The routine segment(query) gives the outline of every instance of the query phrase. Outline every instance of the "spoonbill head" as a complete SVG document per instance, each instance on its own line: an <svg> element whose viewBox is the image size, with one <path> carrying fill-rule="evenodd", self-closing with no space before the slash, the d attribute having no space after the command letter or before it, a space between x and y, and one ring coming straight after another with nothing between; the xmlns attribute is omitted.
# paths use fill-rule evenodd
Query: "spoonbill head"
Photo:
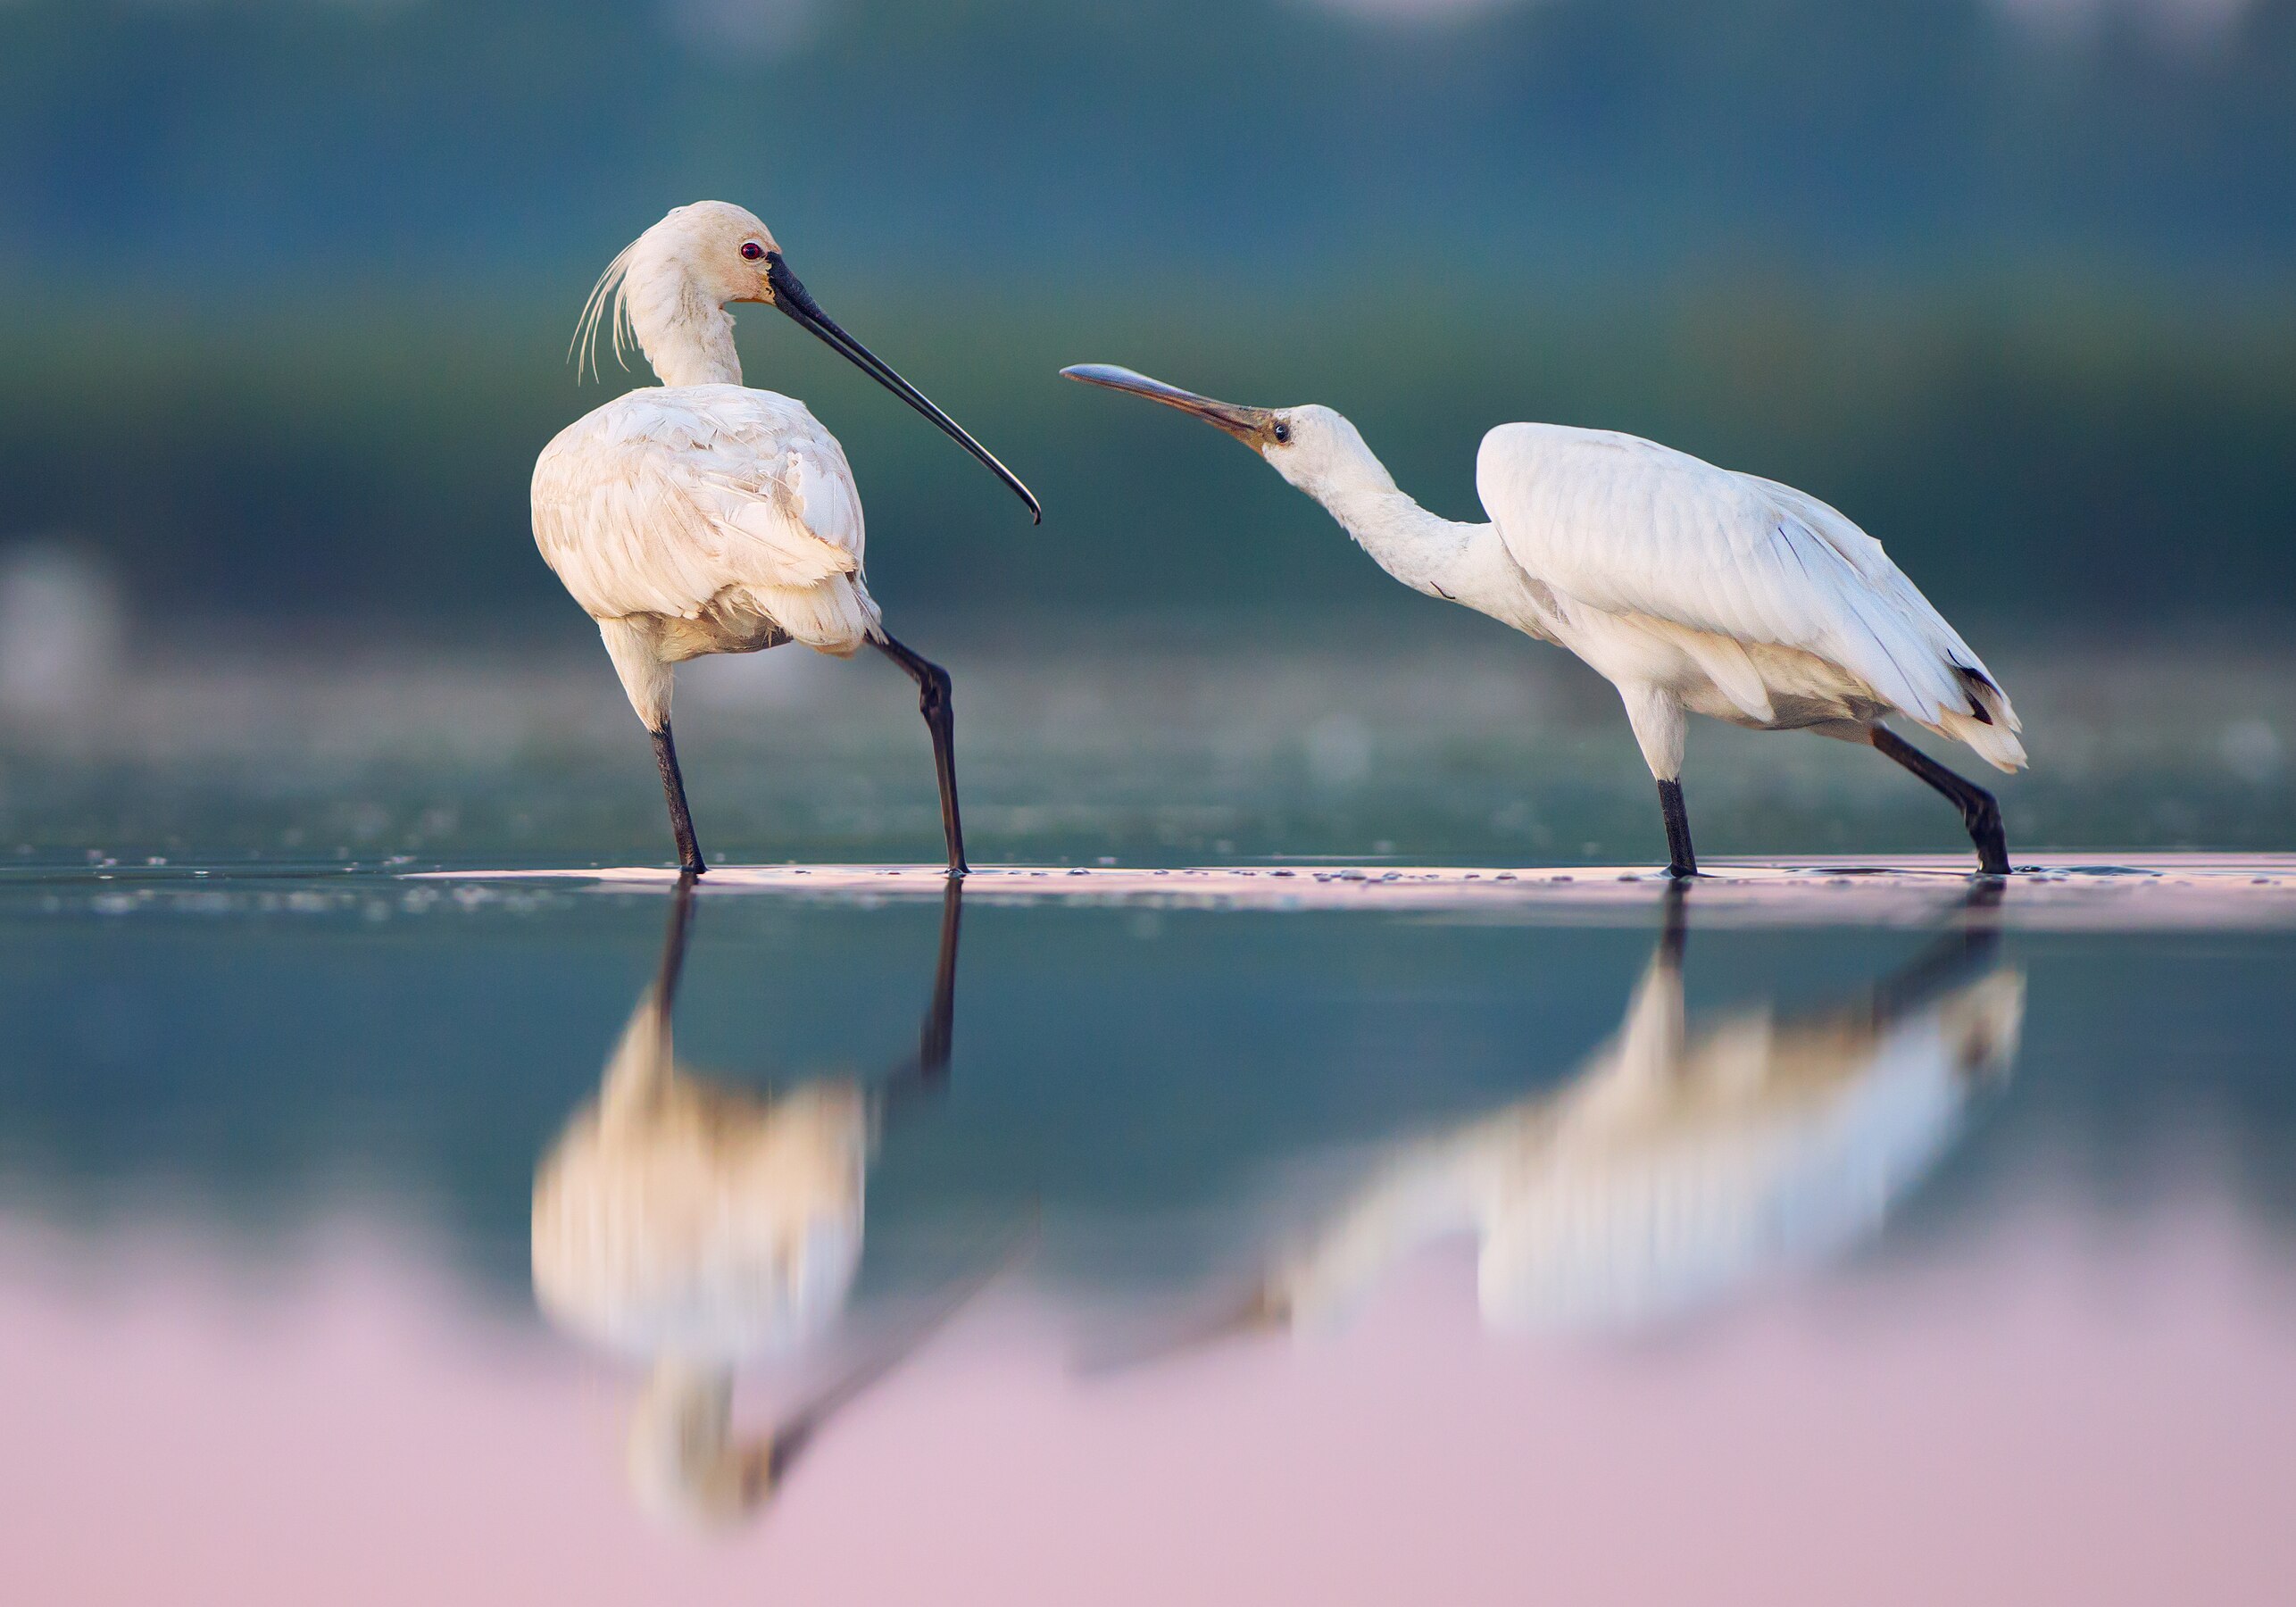
<svg viewBox="0 0 2296 1607"><path fill-rule="evenodd" d="M1089 363L1062 370L1064 376L1174 407L1245 443L1290 483L1315 498L1390 575L1423 594L1477 610L1535 637L1560 645L1613 683L1659 790L1673 876L1698 874L1679 776L1687 712L1761 730L1801 729L1876 748L1955 804L1986 874L2010 870L1997 800L1885 728L1884 718L1898 714L2010 771L2025 766L2020 722L2001 683L1872 537L1836 510L1799 490L1621 433L1535 423L1503 423L1485 435L1477 457L1477 487L1490 520L1480 525L1440 518L1405 495L1349 420L1323 405L1266 408L1218 401L1121 367Z"/></svg>
<svg viewBox="0 0 2296 1607"><path fill-rule="evenodd" d="M703 201L675 208L645 231L616 257L595 287L577 337L587 343L606 312L615 312L618 321L660 332L669 321L691 312L678 301L688 296L706 305L772 302L768 264L782 249L768 226L747 209L725 202Z"/></svg>
<svg viewBox="0 0 2296 1607"><path fill-rule="evenodd" d="M1331 408L1319 404L1271 408L1222 402L1115 365L1086 364L1062 369L1064 377L1137 396L1162 404L1213 426L1251 447L1291 484L1312 495L1343 475L1371 470L1393 484L1352 421Z"/></svg>
<svg viewBox="0 0 2296 1607"><path fill-rule="evenodd" d="M778 309L929 420L1005 483L1041 523L1042 506L1027 486L978 441L824 312L791 270L771 230L750 211L728 202L703 201L675 208L617 256L594 287L575 337L595 362L595 338L600 319L611 315L612 349L620 360L627 329L667 387L723 382L728 371L738 384L739 362L732 349L732 327L721 309L736 304L765 304Z"/></svg>

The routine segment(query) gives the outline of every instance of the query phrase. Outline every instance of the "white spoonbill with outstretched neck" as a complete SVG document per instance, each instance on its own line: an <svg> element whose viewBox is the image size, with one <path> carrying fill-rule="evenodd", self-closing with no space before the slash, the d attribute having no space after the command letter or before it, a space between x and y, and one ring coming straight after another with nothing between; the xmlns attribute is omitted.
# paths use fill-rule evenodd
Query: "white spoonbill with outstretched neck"
<svg viewBox="0 0 2296 1607"><path fill-rule="evenodd" d="M628 329L662 383L619 396L566 428L541 453L532 479L533 530L544 558L597 625L628 697L653 737L683 870L705 870L688 810L669 720L674 664L705 654L753 652L793 641L842 657L867 644L884 653L916 681L934 746L951 875L966 870L953 766L950 678L886 632L863 579L863 523L858 491L839 445L799 400L744 387L728 304L747 302L774 305L925 415L1003 480L1041 520L1036 497L994 455L823 312L786 266L774 236L748 211L706 200L673 210L616 257L591 293L577 337L586 348L605 316L618 357Z"/></svg>
<svg viewBox="0 0 2296 1607"><path fill-rule="evenodd" d="M1686 711L1762 730L1804 729L1876 748L1957 804L1985 873L2010 869L1996 800L1884 728L1883 717L1899 713L2010 771L2026 762L2010 700L1977 656L1868 535L1832 507L1794 489L1622 433L1535 423L1503 423L1485 436L1477 456L1477 487L1491 523L1457 523L1426 511L1402 492L1348 420L1323 405L1270 409L1219 403L1119 367L1084 364L1061 371L1067 377L1158 400L1213 424L1254 448L1288 481L1319 501L1389 574L1419 592L1463 604L1571 652L1616 685L1661 798L1673 875L1697 874L1679 777Z"/></svg>

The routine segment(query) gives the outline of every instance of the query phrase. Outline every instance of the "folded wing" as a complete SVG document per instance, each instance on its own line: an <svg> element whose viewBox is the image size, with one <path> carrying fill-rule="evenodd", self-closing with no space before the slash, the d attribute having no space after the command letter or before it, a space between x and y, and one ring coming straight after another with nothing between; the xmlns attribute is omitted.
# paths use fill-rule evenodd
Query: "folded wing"
<svg viewBox="0 0 2296 1607"><path fill-rule="evenodd" d="M585 609L600 620L648 612L692 620L730 587L767 595L801 589L861 571L864 527L858 495L840 446L799 402L730 385L635 391L596 410L562 431L538 458L532 483L534 530L542 555Z"/></svg>
<svg viewBox="0 0 2296 1607"><path fill-rule="evenodd" d="M1743 642L1805 651L1841 668L1910 717L1964 740L2005 769L2023 762L2016 714L1982 662L1868 534L1824 502L1777 483L1731 471L1636 437L1547 425L1510 424L1490 431L1478 454L1477 490L1512 557L1557 592L1591 608Z"/></svg>

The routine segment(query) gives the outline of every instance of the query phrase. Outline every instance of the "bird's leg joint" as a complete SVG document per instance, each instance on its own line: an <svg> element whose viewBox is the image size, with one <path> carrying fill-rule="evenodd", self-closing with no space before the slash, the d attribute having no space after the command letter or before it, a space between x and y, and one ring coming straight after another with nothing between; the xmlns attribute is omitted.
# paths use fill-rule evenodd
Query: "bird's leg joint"
<svg viewBox="0 0 2296 1607"><path fill-rule="evenodd" d="M1962 810L1965 824L1973 831L2001 828L2002 821L1997 800L1991 792L1973 786L1970 789L1971 795L1963 802Z"/></svg>
<svg viewBox="0 0 2296 1607"><path fill-rule="evenodd" d="M928 720L939 720L953 711L953 680L947 671L937 665L927 662L920 664L918 679L920 711Z"/></svg>

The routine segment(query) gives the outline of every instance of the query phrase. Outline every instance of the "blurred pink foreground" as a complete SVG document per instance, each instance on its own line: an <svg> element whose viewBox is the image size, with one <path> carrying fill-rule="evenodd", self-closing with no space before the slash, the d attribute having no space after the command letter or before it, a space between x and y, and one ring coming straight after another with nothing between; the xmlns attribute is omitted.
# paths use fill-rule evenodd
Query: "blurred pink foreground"
<svg viewBox="0 0 2296 1607"><path fill-rule="evenodd" d="M369 1233L340 1231L289 1274L256 1276L193 1242L146 1240L102 1251L0 1233L0 1372L7 1452L0 1466L9 1600L24 1603L640 1602L686 1599L1079 1603L1206 1602L2285 1602L2296 1598L2296 1285L2228 1209L2195 1204L2109 1230L2034 1208L1964 1253L1770 1292L1666 1335L1622 1347L1488 1337L1477 1329L1466 1267L1423 1261L1336 1337L1243 1345L1097 1382L1072 1375L1068 1317L1021 1286L993 1295L827 1433L756 1525L720 1538L657 1529L631 1505L621 1478L621 1428L633 1382L520 1323L479 1313L418 1258Z"/></svg>

